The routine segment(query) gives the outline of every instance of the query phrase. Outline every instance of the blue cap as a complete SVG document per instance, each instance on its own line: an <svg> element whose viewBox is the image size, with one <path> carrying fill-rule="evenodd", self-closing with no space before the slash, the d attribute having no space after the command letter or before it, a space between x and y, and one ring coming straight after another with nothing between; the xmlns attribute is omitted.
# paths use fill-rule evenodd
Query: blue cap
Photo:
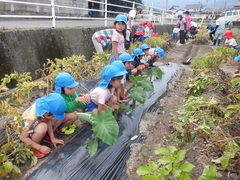
<svg viewBox="0 0 240 180"><path fill-rule="evenodd" d="M122 73L127 74L127 72L124 65L122 61L118 60L114 61L110 64L116 66Z"/></svg>
<svg viewBox="0 0 240 180"><path fill-rule="evenodd" d="M116 66L111 64L112 65L108 65L104 67L101 73L101 77L104 79L100 82L99 87L104 88L104 89L108 87L109 83L111 80L111 78L119 76L123 76L125 73L126 75L126 73L122 71L117 67Z"/></svg>
<svg viewBox="0 0 240 180"><path fill-rule="evenodd" d="M157 47L154 49L158 52L158 56L161 60L163 58L164 54L164 50L162 48L158 47Z"/></svg>
<svg viewBox="0 0 240 180"><path fill-rule="evenodd" d="M233 59L238 62L239 60L240 62L240 55L239 55Z"/></svg>
<svg viewBox="0 0 240 180"><path fill-rule="evenodd" d="M141 51L142 50L150 49L150 47L146 44L142 44L140 47Z"/></svg>
<svg viewBox="0 0 240 180"><path fill-rule="evenodd" d="M123 23L127 24L127 17L124 15L120 14L116 16L115 21L116 22L125 22Z"/></svg>
<svg viewBox="0 0 240 180"><path fill-rule="evenodd" d="M56 119L59 120L64 120L65 116L66 107L66 103L64 99L60 94L56 93L51 93L46 96L39 98L36 101L36 115L38 116L42 116L47 112L51 112Z"/></svg>
<svg viewBox="0 0 240 180"><path fill-rule="evenodd" d="M56 87L55 88L55 92L61 94L62 92L62 87L72 88L76 87L79 83L74 80L74 79L69 73L65 72L60 72L60 74L59 72L55 78L55 83Z"/></svg>
<svg viewBox="0 0 240 180"><path fill-rule="evenodd" d="M133 61L132 56L131 58L130 54L126 53L122 53L118 58L118 60L122 61L123 62L129 62Z"/></svg>
<svg viewBox="0 0 240 180"><path fill-rule="evenodd" d="M135 49L134 50L132 54L132 58L135 59L136 55L137 56L143 55L142 56L146 54L139 48L137 48Z"/></svg>

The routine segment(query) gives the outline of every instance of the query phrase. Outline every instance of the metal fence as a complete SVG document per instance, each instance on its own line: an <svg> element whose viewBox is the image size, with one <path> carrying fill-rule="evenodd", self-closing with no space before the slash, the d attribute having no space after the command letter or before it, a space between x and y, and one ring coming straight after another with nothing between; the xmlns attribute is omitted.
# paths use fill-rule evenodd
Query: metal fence
<svg viewBox="0 0 240 180"><path fill-rule="evenodd" d="M138 15L137 18L138 19L146 21L151 21L157 23L163 24L172 23L174 16L173 12L169 11L165 11L164 9L153 7L153 4L149 5L137 3L133 1L123 0L118 0L128 5L120 5L108 3L108 0L98 0L100 1L89 0L84 2L89 3L93 3L98 4L99 8L98 9L86 7L76 7L64 5L57 4L57 0L49 0L49 3L41 3L37 2L33 2L10 0L0 0L0 3L10 4L12 10L7 15L8 11L4 14L0 14L0 18L17 19L21 18L28 19L52 19L52 27L56 28L56 20L60 19L83 20L102 20L105 26L107 26L107 22L114 19L117 14L124 14L128 13L131 9L135 9L137 6L141 6L143 10L142 9L142 14ZM39 11L39 7L47 7L51 9L51 14L47 13L41 13L41 15L37 14L29 15L23 15L18 12L14 12L14 5L21 5L27 6L31 6L36 7L36 11ZM85 15L87 16L72 15L70 16L65 14L63 15L56 13L56 8L76 10L85 12L89 11L100 14L92 17ZM116 11L111 11L109 7L115 7Z"/></svg>

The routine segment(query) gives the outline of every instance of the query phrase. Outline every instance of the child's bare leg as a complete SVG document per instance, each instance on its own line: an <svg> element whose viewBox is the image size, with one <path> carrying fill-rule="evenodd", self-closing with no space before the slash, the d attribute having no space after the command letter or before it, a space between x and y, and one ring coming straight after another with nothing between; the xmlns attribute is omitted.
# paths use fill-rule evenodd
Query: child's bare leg
<svg viewBox="0 0 240 180"><path fill-rule="evenodd" d="M33 134L31 139L33 139L31 140L39 144L45 135L46 135L48 127L47 128L47 123L42 123L44 122L40 123L36 126L34 130L34 134Z"/></svg>

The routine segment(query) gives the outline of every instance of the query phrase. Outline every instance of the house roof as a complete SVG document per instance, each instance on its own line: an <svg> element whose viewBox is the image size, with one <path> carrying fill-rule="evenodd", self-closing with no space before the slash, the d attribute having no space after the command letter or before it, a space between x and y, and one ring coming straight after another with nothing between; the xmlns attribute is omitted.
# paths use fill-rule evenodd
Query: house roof
<svg viewBox="0 0 240 180"><path fill-rule="evenodd" d="M181 8L177 5L172 5L172 7L168 10L179 10Z"/></svg>
<svg viewBox="0 0 240 180"><path fill-rule="evenodd" d="M186 10L193 9L199 9L199 10L205 6L201 4L188 4L190 5L186 5L185 8Z"/></svg>

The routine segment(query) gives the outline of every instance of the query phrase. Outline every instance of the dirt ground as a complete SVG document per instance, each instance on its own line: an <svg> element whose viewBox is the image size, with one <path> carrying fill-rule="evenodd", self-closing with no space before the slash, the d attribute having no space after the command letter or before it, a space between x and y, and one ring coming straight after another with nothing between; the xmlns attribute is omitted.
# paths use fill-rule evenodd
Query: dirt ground
<svg viewBox="0 0 240 180"><path fill-rule="evenodd" d="M210 45L195 45L189 42L187 44L175 47L165 54L163 61L160 63L174 62L180 65L181 69L177 77L174 77L169 85L169 89L167 94L165 98L160 100L160 106L157 112L152 113L148 113L142 120L139 128L142 136L143 141L141 143L133 144L131 146L131 154L129 159L127 162L127 170L128 176L130 180L136 180L141 178L136 174L137 167L141 165L147 165L147 162L155 158L154 151L157 147L165 147L173 144L171 141L171 136L174 132L172 119L173 116L179 108L179 107L183 105L187 99L188 95L185 86L189 78L194 76L193 71L191 65L183 65L181 61L185 61L189 58L192 58L194 60L198 56L204 55L206 53L213 50L215 48ZM204 165L209 164L211 160L208 156L203 150L207 148L207 144L204 139L198 137L191 143L183 147L186 151L187 149L186 160L195 165L195 167L192 171L191 176L193 180L197 180L202 173ZM228 66L225 64L221 64L220 68L224 73L222 78L227 80L229 84L235 68L234 66ZM240 179L238 175L234 173L233 174L229 174L218 172L217 176L222 180L231 179ZM217 92L212 92L211 95L215 97L219 100L221 100L221 95Z"/></svg>

